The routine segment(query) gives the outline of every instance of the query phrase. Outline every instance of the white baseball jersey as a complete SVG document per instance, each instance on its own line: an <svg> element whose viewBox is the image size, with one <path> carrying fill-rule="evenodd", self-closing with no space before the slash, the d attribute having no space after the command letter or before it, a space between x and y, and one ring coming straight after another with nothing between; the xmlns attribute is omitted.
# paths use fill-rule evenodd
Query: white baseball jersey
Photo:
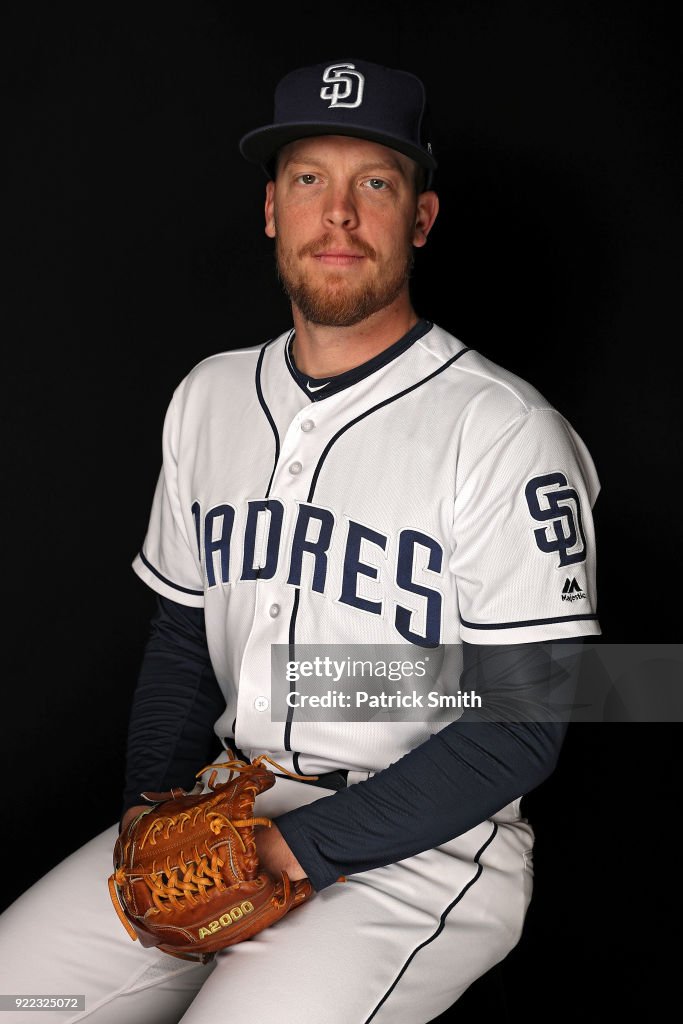
<svg viewBox="0 0 683 1024"><path fill-rule="evenodd" d="M334 722L274 721L255 706L260 696L270 694L271 644L405 644L413 651L466 642L477 644L519 643L597 634L594 533L591 512L600 486L591 455L569 423L533 386L482 356L436 325L423 321L405 338L354 374L348 386L313 385L308 393L290 362L291 330L264 345L217 354L200 362L177 387L168 411L163 432L163 462L144 545L132 566L157 594L204 610L209 652L228 707L214 728L220 737L233 737L244 753L267 753L289 766L296 751L300 771L323 772L340 768L379 771L443 727L443 721L401 722ZM457 677L445 683L457 692Z"/></svg>

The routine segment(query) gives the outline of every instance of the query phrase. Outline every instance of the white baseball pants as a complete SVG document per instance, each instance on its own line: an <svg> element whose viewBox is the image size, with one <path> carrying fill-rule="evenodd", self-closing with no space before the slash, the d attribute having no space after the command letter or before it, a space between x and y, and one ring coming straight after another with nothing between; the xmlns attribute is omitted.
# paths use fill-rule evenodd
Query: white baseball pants
<svg viewBox="0 0 683 1024"><path fill-rule="evenodd" d="M470 984L507 955L519 940L532 890L533 830L519 814L518 800L487 821L445 845L391 865L357 874L316 894L313 899L249 941L227 948L206 966L180 960L130 940L111 905L107 884L118 826L112 826L66 858L16 900L0 917L0 993L33 995L85 994L85 1010L25 1010L2 1018L20 1024L178 1024L220 1024L242 1019L298 1024L423 1024L450 1007ZM330 794L327 790L280 777L273 788L257 797L256 814L270 817Z"/></svg>

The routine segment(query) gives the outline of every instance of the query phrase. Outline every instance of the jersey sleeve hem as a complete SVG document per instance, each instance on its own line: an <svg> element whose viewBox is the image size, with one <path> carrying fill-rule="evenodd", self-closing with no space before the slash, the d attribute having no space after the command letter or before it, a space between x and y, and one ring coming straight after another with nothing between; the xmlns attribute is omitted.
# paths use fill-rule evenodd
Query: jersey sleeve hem
<svg viewBox="0 0 683 1024"><path fill-rule="evenodd" d="M544 641L590 635L601 635L602 631L596 614L580 615L501 623L474 623L461 619L460 634L463 641L473 644L513 644Z"/></svg>
<svg viewBox="0 0 683 1024"><path fill-rule="evenodd" d="M132 568L142 581L158 594L178 603L191 607L200 608L204 607L204 591L183 587L164 577L147 559L141 550L136 556L132 564Z"/></svg>

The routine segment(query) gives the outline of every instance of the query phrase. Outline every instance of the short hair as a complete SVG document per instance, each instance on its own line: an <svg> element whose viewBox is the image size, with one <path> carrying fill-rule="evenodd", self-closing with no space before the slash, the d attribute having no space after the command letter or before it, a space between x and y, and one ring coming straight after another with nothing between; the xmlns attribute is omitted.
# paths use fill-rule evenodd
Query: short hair
<svg viewBox="0 0 683 1024"><path fill-rule="evenodd" d="M415 162L414 163L415 170L414 175L414 182L416 194L418 196L426 190L427 182L427 172L425 168Z"/></svg>

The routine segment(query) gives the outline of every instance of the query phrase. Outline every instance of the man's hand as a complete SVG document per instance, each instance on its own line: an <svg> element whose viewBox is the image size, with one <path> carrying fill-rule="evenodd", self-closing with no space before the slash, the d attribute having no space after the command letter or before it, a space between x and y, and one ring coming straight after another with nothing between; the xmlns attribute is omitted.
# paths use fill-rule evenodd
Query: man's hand
<svg viewBox="0 0 683 1024"><path fill-rule="evenodd" d="M273 824L270 828L258 828L256 834L256 843L259 860L267 872L273 876L278 877L281 871L286 871L292 882L305 878L306 874L284 839L277 826Z"/></svg>
<svg viewBox="0 0 683 1024"><path fill-rule="evenodd" d="M145 805L136 805L128 809L125 813L121 821L121 825L120 832L124 830L130 821L138 814L142 811L150 808L150 803Z"/></svg>

